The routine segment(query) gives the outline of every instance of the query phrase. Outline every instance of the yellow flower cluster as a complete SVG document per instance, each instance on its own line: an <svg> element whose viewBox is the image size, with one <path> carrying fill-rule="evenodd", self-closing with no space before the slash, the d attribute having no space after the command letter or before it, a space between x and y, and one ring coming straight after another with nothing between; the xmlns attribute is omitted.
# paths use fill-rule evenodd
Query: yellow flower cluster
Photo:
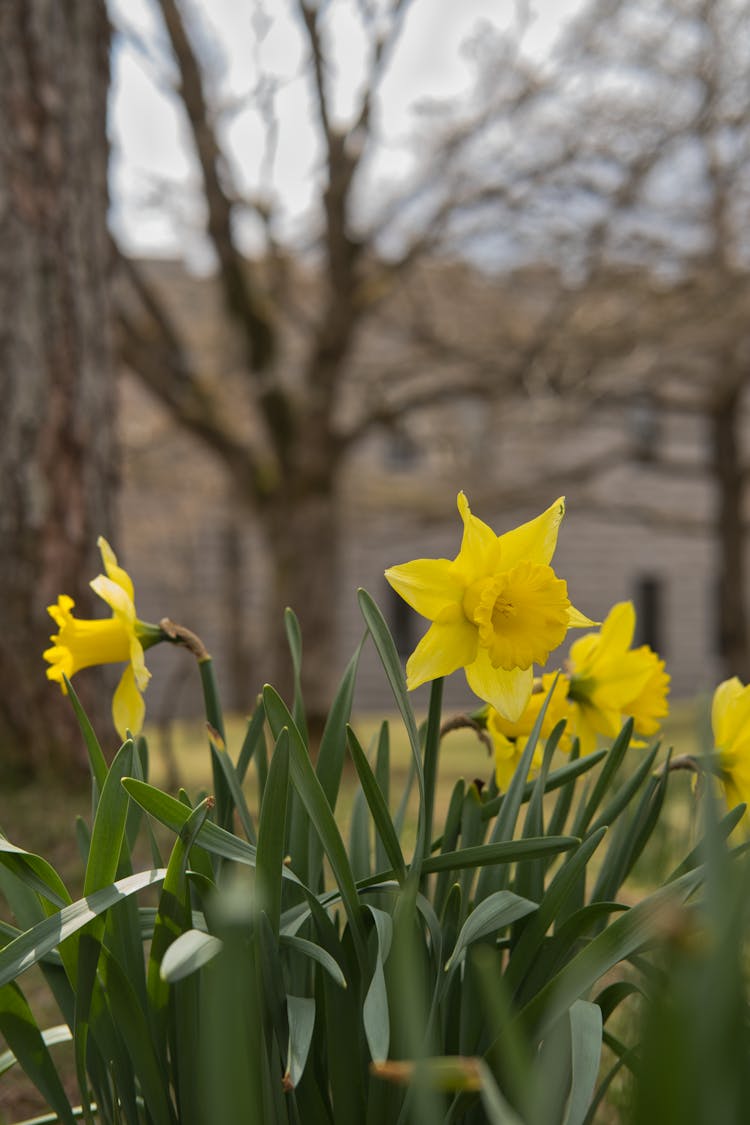
<svg viewBox="0 0 750 1125"><path fill-rule="evenodd" d="M457 503L464 527L461 548L455 559L421 559L390 568L384 574L396 591L418 612L432 623L406 664L408 689L462 668L474 693L489 704L485 720L494 743L497 784L505 789L555 677L545 674L534 693L534 664L543 665L572 628L596 624L570 605L566 584L550 567L565 506L562 497L537 518L500 536L471 513L466 497L460 492ZM615 737L627 717L633 716L637 736L652 736L668 712L667 699L670 679L663 660L648 646L632 647L636 616L630 601L615 605L598 631L582 636L571 645L567 673L559 676L541 726L542 740L562 718L568 727L560 745L565 750L577 736L582 755L592 752L600 736ZM531 772L540 765L538 754Z"/></svg>

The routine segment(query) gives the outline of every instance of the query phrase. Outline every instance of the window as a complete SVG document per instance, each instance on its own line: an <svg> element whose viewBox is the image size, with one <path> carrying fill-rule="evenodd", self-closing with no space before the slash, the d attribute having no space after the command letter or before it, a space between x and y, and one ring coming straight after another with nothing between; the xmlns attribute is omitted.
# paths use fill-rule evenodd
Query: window
<svg viewBox="0 0 750 1125"><path fill-rule="evenodd" d="M651 575L643 575L636 580L635 605L637 619L635 645L646 644L664 657L663 602L663 582L661 578Z"/></svg>
<svg viewBox="0 0 750 1125"><path fill-rule="evenodd" d="M416 644L416 615L409 605L390 586L388 587L390 602L389 623L396 649L400 657L404 659L410 655Z"/></svg>

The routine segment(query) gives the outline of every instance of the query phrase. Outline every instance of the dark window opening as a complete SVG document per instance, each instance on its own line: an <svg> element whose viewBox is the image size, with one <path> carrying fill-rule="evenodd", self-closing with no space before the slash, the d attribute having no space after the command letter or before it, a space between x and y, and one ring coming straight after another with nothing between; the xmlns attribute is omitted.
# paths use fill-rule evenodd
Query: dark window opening
<svg viewBox="0 0 750 1125"><path fill-rule="evenodd" d="M636 612L636 628L635 645L647 644L661 656L664 657L664 642L663 615L664 611L663 582L660 578L648 575L639 577L636 582L635 606Z"/></svg>
<svg viewBox="0 0 750 1125"><path fill-rule="evenodd" d="M416 644L416 630L417 624L415 612L393 589L389 587L391 601L389 614L391 631L397 652L402 659L408 658Z"/></svg>

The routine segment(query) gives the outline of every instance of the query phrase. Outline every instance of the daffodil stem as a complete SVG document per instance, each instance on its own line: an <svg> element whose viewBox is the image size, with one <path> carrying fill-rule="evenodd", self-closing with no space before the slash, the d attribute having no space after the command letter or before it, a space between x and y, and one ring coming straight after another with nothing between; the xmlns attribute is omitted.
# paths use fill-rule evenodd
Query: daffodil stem
<svg viewBox="0 0 750 1125"><path fill-rule="evenodd" d="M423 765L425 793L424 806L425 825L424 852L426 856L430 856L435 793L441 732L441 718L443 691L443 678L438 678L432 682L431 688L425 737Z"/></svg>
<svg viewBox="0 0 750 1125"><path fill-rule="evenodd" d="M221 827L231 828L232 804L231 794L219 758L220 754L226 753L226 737L222 711L214 671L213 662L209 655L198 661L204 700L204 707L209 734L214 794L216 798L216 821Z"/></svg>
<svg viewBox="0 0 750 1125"><path fill-rule="evenodd" d="M461 729L470 729L474 731L477 737L485 746L489 754L493 755L493 747L490 735L487 733L486 728L481 726L473 717L467 714L461 713L446 721L441 725L440 734L441 739L447 734L453 731Z"/></svg>

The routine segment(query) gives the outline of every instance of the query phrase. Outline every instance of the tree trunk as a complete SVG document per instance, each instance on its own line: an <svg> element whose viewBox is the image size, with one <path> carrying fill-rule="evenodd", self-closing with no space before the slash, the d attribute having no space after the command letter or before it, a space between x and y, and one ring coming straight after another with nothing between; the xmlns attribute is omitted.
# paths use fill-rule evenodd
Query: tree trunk
<svg viewBox="0 0 750 1125"><path fill-rule="evenodd" d="M332 688L343 669L337 667L337 613L341 594L339 576L339 512L335 485L332 479L316 488L290 486L280 492L278 502L264 510L263 519L273 565L273 591L271 600L271 646L270 675L274 684L285 699L291 700L291 662L284 632L284 609L289 606L300 621L303 646L302 685L311 740L315 742L321 731L331 700Z"/></svg>
<svg viewBox="0 0 750 1125"><path fill-rule="evenodd" d="M94 600L87 583L101 568L95 546L97 534L109 534L112 524L114 383L108 324L107 146L106 133L109 31L104 0L4 0L0 7L0 360L3 405L0 411L0 583L2 598L0 638L0 770L5 775L29 774L51 767L67 774L83 762L83 746L68 702L46 676L42 655L54 626L45 609L62 591L74 597L79 616L91 616ZM110 701L93 670L81 677L80 691L102 740L111 732Z"/></svg>
<svg viewBox="0 0 750 1125"><path fill-rule="evenodd" d="M712 412L712 461L717 490L717 541L719 556L719 633L721 654L726 676L739 676L745 683L750 682L750 657L745 586L746 582L745 547L743 524L743 470L739 441L741 381L737 380L731 390L722 396Z"/></svg>

